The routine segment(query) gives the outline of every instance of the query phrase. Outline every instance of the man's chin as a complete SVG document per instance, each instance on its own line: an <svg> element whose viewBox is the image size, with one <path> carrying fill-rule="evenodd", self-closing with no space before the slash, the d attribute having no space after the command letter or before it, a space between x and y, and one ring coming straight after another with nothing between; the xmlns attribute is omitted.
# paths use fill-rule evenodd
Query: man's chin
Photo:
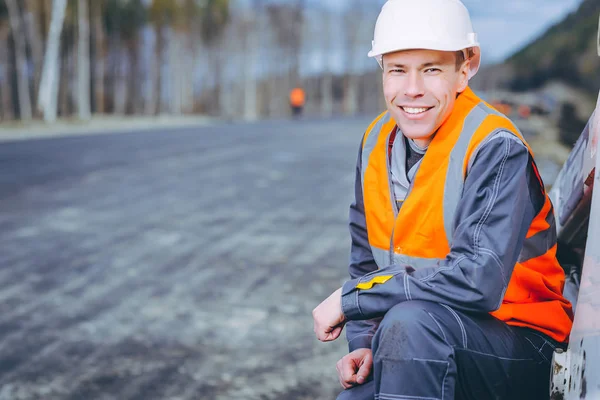
<svg viewBox="0 0 600 400"><path fill-rule="evenodd" d="M403 128L401 124L399 127L404 136L411 139L416 140L420 140L427 139L433 135L432 130L428 127L424 127L421 129L414 129L414 127Z"/></svg>

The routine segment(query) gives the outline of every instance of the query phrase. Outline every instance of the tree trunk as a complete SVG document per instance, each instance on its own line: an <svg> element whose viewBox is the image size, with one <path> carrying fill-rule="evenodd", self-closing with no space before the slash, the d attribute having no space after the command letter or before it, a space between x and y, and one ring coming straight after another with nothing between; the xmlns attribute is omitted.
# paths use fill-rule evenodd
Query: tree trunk
<svg viewBox="0 0 600 400"><path fill-rule="evenodd" d="M15 46L15 56L17 72L17 81L19 109L20 118L25 121L30 121L32 118L31 100L29 84L25 37L22 33L21 14L16 0L6 0L6 5L8 9L10 22Z"/></svg>
<svg viewBox="0 0 600 400"><path fill-rule="evenodd" d="M271 52L268 53L266 65L267 65L267 92L268 92L266 101L267 115L269 117L273 117L278 115L279 108L281 101L279 100L281 97L281 90L285 90L287 88L280 88L279 85L280 76L282 75L282 68L280 63L275 62L279 59L281 59L284 52L281 46L274 46ZM288 94L284 92L286 98ZM286 107L288 106L286 100Z"/></svg>
<svg viewBox="0 0 600 400"><path fill-rule="evenodd" d="M56 120L57 108L57 99L59 79L58 66L59 68L59 57L60 41L64 20L67 2L66 0L54 0L52 4L52 14L46 47L46 51L40 84L38 99L38 107L43 113L45 122L53 122Z"/></svg>
<svg viewBox="0 0 600 400"><path fill-rule="evenodd" d="M300 84L300 67L301 53L303 42L304 20L304 11L306 0L297 0L298 2L296 6L296 14L294 24L295 33L294 38L294 42L291 49L292 51L291 55L292 59L291 78L291 85L296 86Z"/></svg>
<svg viewBox="0 0 600 400"><path fill-rule="evenodd" d="M0 78L1 85L0 89L1 93L1 99L2 109L1 120L6 121L14 119L14 115L12 95L12 88L9 70L10 70L9 50L9 44L8 44L10 28L3 24L0 27L0 65L3 66Z"/></svg>
<svg viewBox="0 0 600 400"><path fill-rule="evenodd" d="M196 75L195 60L197 56L197 51L194 38L199 36L192 30L188 34L183 37L184 44L184 48L188 48L184 57L184 75L187 79L182 79L182 86L183 94L182 92L183 112L186 114L190 114L194 112L194 93L196 80L195 77Z"/></svg>
<svg viewBox="0 0 600 400"><path fill-rule="evenodd" d="M211 46L209 50L211 54L209 58L211 65L209 76L212 78L213 88L212 92L214 97L210 100L209 107L212 115L223 115L223 94L224 90L223 88L224 82L222 82L222 72L220 60L220 43Z"/></svg>
<svg viewBox="0 0 600 400"><path fill-rule="evenodd" d="M106 52L105 45L105 37L102 18L102 0L94 0L92 3L92 7L93 19L92 19L94 34L94 79L94 84L95 112L101 114L105 112L105 56Z"/></svg>
<svg viewBox="0 0 600 400"><path fill-rule="evenodd" d="M116 45L112 48L116 51L115 70L116 74L114 82L114 87L113 91L114 95L114 113L118 115L125 115L127 104L127 83L125 78L128 73L128 52L124 50L119 41L115 41Z"/></svg>
<svg viewBox="0 0 600 400"><path fill-rule="evenodd" d="M77 5L78 17L78 37L77 60L77 104L78 118L81 120L89 120L91 116L90 97L90 45L89 40L90 36L88 0L79 0Z"/></svg>
<svg viewBox="0 0 600 400"><path fill-rule="evenodd" d="M157 59L152 61L147 64L148 71L146 89L144 93L144 115L151 115L155 114L156 104L156 86L158 71L157 73L158 67L157 66L158 62ZM156 52L158 38L157 35L157 30L155 27L154 32L154 36L152 44L152 50L156 58L157 51Z"/></svg>
<svg viewBox="0 0 600 400"><path fill-rule="evenodd" d="M162 80L164 64L163 60L164 46L164 33L162 25L159 24L156 28L155 55L155 65L156 70L154 86L155 102L154 113L158 115L162 113L162 99L163 95Z"/></svg>
<svg viewBox="0 0 600 400"><path fill-rule="evenodd" d="M60 84L57 90L58 101L57 104L57 114L64 118L70 116L70 105L72 96L71 87L70 76L72 76L72 65L74 54L73 56L74 49L69 49L65 48L59 61L61 64L59 75L60 76L59 81Z"/></svg>
<svg viewBox="0 0 600 400"><path fill-rule="evenodd" d="M180 34L173 29L169 29L169 73L170 77L169 82L169 98L171 106L171 114L181 115L180 69L181 62L180 39Z"/></svg>
<svg viewBox="0 0 600 400"><path fill-rule="evenodd" d="M257 119L257 83L255 70L259 48L258 39L258 30L259 30L257 13L253 12L250 20L245 21L243 28L244 38L241 39L245 41L244 58L246 59L244 71L244 119L251 121Z"/></svg>
<svg viewBox="0 0 600 400"><path fill-rule="evenodd" d="M325 71L321 79L322 84L321 89L322 101L321 106L322 116L327 117L332 116L333 112L333 89L332 91L333 83L333 76L331 72Z"/></svg>
<svg viewBox="0 0 600 400"><path fill-rule="evenodd" d="M347 115L353 115L357 113L358 109L358 77L354 72L350 71L345 78L344 81L345 86L344 91L344 113Z"/></svg>
<svg viewBox="0 0 600 400"><path fill-rule="evenodd" d="M125 109L131 114L137 114L141 111L138 106L141 93L139 82L141 78L141 74L139 62L139 45L138 38L131 38L125 46L124 50L127 54L127 57L129 61L127 72L129 79L124 84L128 85L128 101L126 104Z"/></svg>
<svg viewBox="0 0 600 400"><path fill-rule="evenodd" d="M365 29L365 23L363 18L360 19L362 3L358 0L350 0L348 4L348 9L346 13L343 17L343 24L345 32L346 58L345 56L346 75L344 82L344 88L343 109L345 114L349 115L353 115L357 113L359 108L358 104L360 75L360 71L357 67L360 61L356 59L357 53L361 51L362 47L360 38Z"/></svg>
<svg viewBox="0 0 600 400"><path fill-rule="evenodd" d="M332 14L328 13L325 17L325 21L322 34L323 46L322 50L325 61L324 64L325 65L321 79L321 87L320 89L322 102L321 103L321 112L323 117L330 117L333 113L333 76L330 65L331 63L331 48L330 44L332 28Z"/></svg>
<svg viewBox="0 0 600 400"><path fill-rule="evenodd" d="M44 55L43 42L39 28L41 22L39 16L39 4L34 0L26 0L26 11L24 14L24 18L28 40L30 45L34 71L34 95L33 104L37 103L37 93L38 93Z"/></svg>
<svg viewBox="0 0 600 400"><path fill-rule="evenodd" d="M47 43L47 39L49 32L51 21L53 5L53 0L41 0L41 11L40 30L42 34L43 43Z"/></svg>
<svg viewBox="0 0 600 400"><path fill-rule="evenodd" d="M219 42L215 47L216 52L215 63L215 81L218 89L216 95L216 101L218 101L218 114L228 119L232 119L234 117L231 105L232 101L231 82L228 82L222 68L224 59L225 59L224 54L229 51L229 38L225 34L219 41Z"/></svg>

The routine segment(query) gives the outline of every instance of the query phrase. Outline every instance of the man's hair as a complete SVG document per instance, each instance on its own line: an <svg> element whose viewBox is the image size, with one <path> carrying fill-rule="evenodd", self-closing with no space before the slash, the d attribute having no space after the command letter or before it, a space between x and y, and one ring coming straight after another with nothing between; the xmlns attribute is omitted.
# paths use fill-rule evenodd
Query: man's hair
<svg viewBox="0 0 600 400"><path fill-rule="evenodd" d="M467 59L471 59L472 56L473 58L474 53L472 49L473 48L468 48L468 49L456 51L456 71L459 71L462 66Z"/></svg>
<svg viewBox="0 0 600 400"><path fill-rule="evenodd" d="M459 71L463 64L466 60L464 50L458 50L460 51L456 51L456 71Z"/></svg>

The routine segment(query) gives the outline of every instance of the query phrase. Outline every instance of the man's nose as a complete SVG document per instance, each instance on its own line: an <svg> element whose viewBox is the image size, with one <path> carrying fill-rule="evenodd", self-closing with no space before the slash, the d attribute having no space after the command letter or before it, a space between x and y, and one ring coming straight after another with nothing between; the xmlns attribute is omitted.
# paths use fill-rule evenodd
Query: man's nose
<svg viewBox="0 0 600 400"><path fill-rule="evenodd" d="M424 95L424 82L423 78L420 73L415 71L408 74L405 83L404 94L409 97L420 97Z"/></svg>

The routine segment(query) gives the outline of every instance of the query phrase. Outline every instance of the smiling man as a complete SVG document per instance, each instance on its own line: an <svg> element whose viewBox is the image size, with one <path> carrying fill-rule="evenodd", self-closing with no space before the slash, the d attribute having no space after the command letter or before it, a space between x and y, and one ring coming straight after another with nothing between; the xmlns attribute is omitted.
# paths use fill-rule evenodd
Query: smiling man
<svg viewBox="0 0 600 400"><path fill-rule="evenodd" d="M338 377L344 389L339 399L548 399L551 354L556 347L565 347L572 324L572 307L562 294L564 273L556 258L556 235L553 210L534 162L531 150L513 123L477 97L467 85L480 66L480 51L467 9L459 0L389 0L383 7L376 24L371 55L383 69L383 90L388 110L370 124L361 142L356 171L355 200L350 209L351 255L349 270L351 279L313 310L315 334L323 342L337 339L346 325L350 352L337 363Z"/></svg>

